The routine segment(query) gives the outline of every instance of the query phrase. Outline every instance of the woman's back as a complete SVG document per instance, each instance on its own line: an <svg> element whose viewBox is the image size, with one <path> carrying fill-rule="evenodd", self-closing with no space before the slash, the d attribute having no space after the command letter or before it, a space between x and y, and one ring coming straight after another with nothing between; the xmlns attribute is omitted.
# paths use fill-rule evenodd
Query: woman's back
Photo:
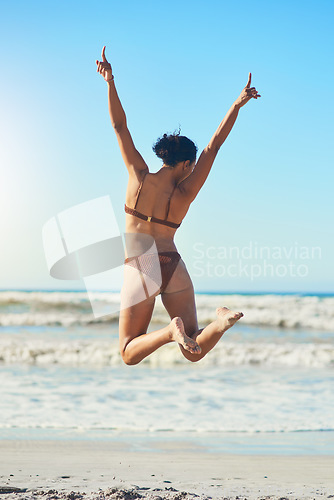
<svg viewBox="0 0 334 500"><path fill-rule="evenodd" d="M183 192L175 177L174 169L168 167L164 167L156 173L149 173L147 170L135 176L129 176L126 198L125 210L127 214L126 221L126 232L143 232L151 235L159 240L165 240L173 242L174 234L181 223L189 208L190 202Z"/></svg>

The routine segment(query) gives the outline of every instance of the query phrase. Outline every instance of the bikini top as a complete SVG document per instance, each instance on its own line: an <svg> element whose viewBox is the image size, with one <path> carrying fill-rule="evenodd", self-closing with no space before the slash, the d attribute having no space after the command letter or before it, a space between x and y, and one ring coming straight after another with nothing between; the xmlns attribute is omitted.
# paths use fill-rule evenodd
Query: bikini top
<svg viewBox="0 0 334 500"><path fill-rule="evenodd" d="M157 223L168 226L174 228L178 228L181 223L179 224L168 221L167 220L169 212L170 205L170 201L173 194L176 186L174 188L168 200L166 211L166 215L164 220L152 216L148 216L137 211L136 208L144 180L148 172L147 171L140 185L136 198L134 208L130 208L125 203L125 212L136 217L146 221L151 222Z"/></svg>

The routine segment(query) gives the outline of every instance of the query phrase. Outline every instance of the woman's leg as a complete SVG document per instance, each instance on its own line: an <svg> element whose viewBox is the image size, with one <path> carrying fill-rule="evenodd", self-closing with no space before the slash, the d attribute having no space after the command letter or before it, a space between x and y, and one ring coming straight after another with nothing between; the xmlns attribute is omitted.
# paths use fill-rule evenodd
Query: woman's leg
<svg viewBox="0 0 334 500"><path fill-rule="evenodd" d="M166 344L174 341L182 345L184 350L193 353L200 351L196 342L185 334L181 318L177 317L173 318L167 327L146 334L146 331L152 315L154 304L154 298L152 303L148 302L139 304L128 309L121 311L120 316L119 328L120 336L120 351L123 359L126 364L131 365L137 364L160 347Z"/></svg>
<svg viewBox="0 0 334 500"><path fill-rule="evenodd" d="M244 314L232 311L225 307L216 309L217 319L201 330L195 327L195 318L196 310L192 315L189 310L189 304L191 304L193 299L193 290L190 288L181 292L163 293L162 298L163 303L171 318L176 314L183 319L184 332L191 338L196 341L201 349L201 353L192 353L186 350L180 345L182 353L189 361L199 361L216 345L226 331L234 325Z"/></svg>
<svg viewBox="0 0 334 500"><path fill-rule="evenodd" d="M225 332L235 324L244 314L231 311L227 308L216 308L217 319L204 328L199 330L198 325L193 285L190 277L182 260L181 260L176 273L171 279L165 291L161 296L164 305L171 318L177 316L182 318L185 333L197 342L201 349L201 353L191 353L180 346L183 355L190 361L198 361L204 357L217 343ZM184 289L180 289L181 284L186 285Z"/></svg>
<svg viewBox="0 0 334 500"><path fill-rule="evenodd" d="M243 315L243 313L232 311L225 307L220 307L216 309L217 319L204 328L194 333L191 337L198 343L201 348L201 355L194 354L190 355L184 351L182 351L186 358L191 361L198 361L204 357L218 342L226 331L234 325Z"/></svg>
<svg viewBox="0 0 334 500"><path fill-rule="evenodd" d="M125 276L124 283L121 294L121 308L119 322L120 351L123 359L126 364L131 365L137 364L157 349L163 345L174 341L182 345L184 350L195 353L199 350L197 343L186 335L183 328L182 320L175 316L166 327L150 333L146 334L152 315L156 297L158 292L148 298L141 297L142 289L141 277L138 278L138 271L128 266L125 266Z"/></svg>

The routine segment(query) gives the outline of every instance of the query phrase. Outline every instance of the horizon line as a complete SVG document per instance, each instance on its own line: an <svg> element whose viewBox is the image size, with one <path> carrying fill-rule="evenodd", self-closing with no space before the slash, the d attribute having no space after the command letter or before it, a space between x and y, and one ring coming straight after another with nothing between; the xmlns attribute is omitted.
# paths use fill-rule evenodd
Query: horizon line
<svg viewBox="0 0 334 500"><path fill-rule="evenodd" d="M226 295L234 294L241 295L275 295L273 294L282 295L330 295L330 296L334 295L334 291L288 291L272 291L264 290L260 291L242 290L229 290L225 291L213 290L195 290L195 294ZM24 292L75 292L80 293L84 292L88 293L87 289L69 289L47 288L0 288L0 292L13 292L11 291ZM89 290L90 292L97 293L120 293L122 290L104 290L98 289L96 290Z"/></svg>

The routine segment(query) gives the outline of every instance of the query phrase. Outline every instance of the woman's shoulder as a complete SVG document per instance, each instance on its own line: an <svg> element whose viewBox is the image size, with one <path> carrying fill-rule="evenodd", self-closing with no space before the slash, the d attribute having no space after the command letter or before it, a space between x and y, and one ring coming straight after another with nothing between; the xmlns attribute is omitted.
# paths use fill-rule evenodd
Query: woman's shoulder
<svg viewBox="0 0 334 500"><path fill-rule="evenodd" d="M128 178L129 183L138 182L142 182L146 176L147 175L151 175L151 174L148 168L146 169L141 169L141 170L132 168L134 169L132 169L129 170L129 180Z"/></svg>

